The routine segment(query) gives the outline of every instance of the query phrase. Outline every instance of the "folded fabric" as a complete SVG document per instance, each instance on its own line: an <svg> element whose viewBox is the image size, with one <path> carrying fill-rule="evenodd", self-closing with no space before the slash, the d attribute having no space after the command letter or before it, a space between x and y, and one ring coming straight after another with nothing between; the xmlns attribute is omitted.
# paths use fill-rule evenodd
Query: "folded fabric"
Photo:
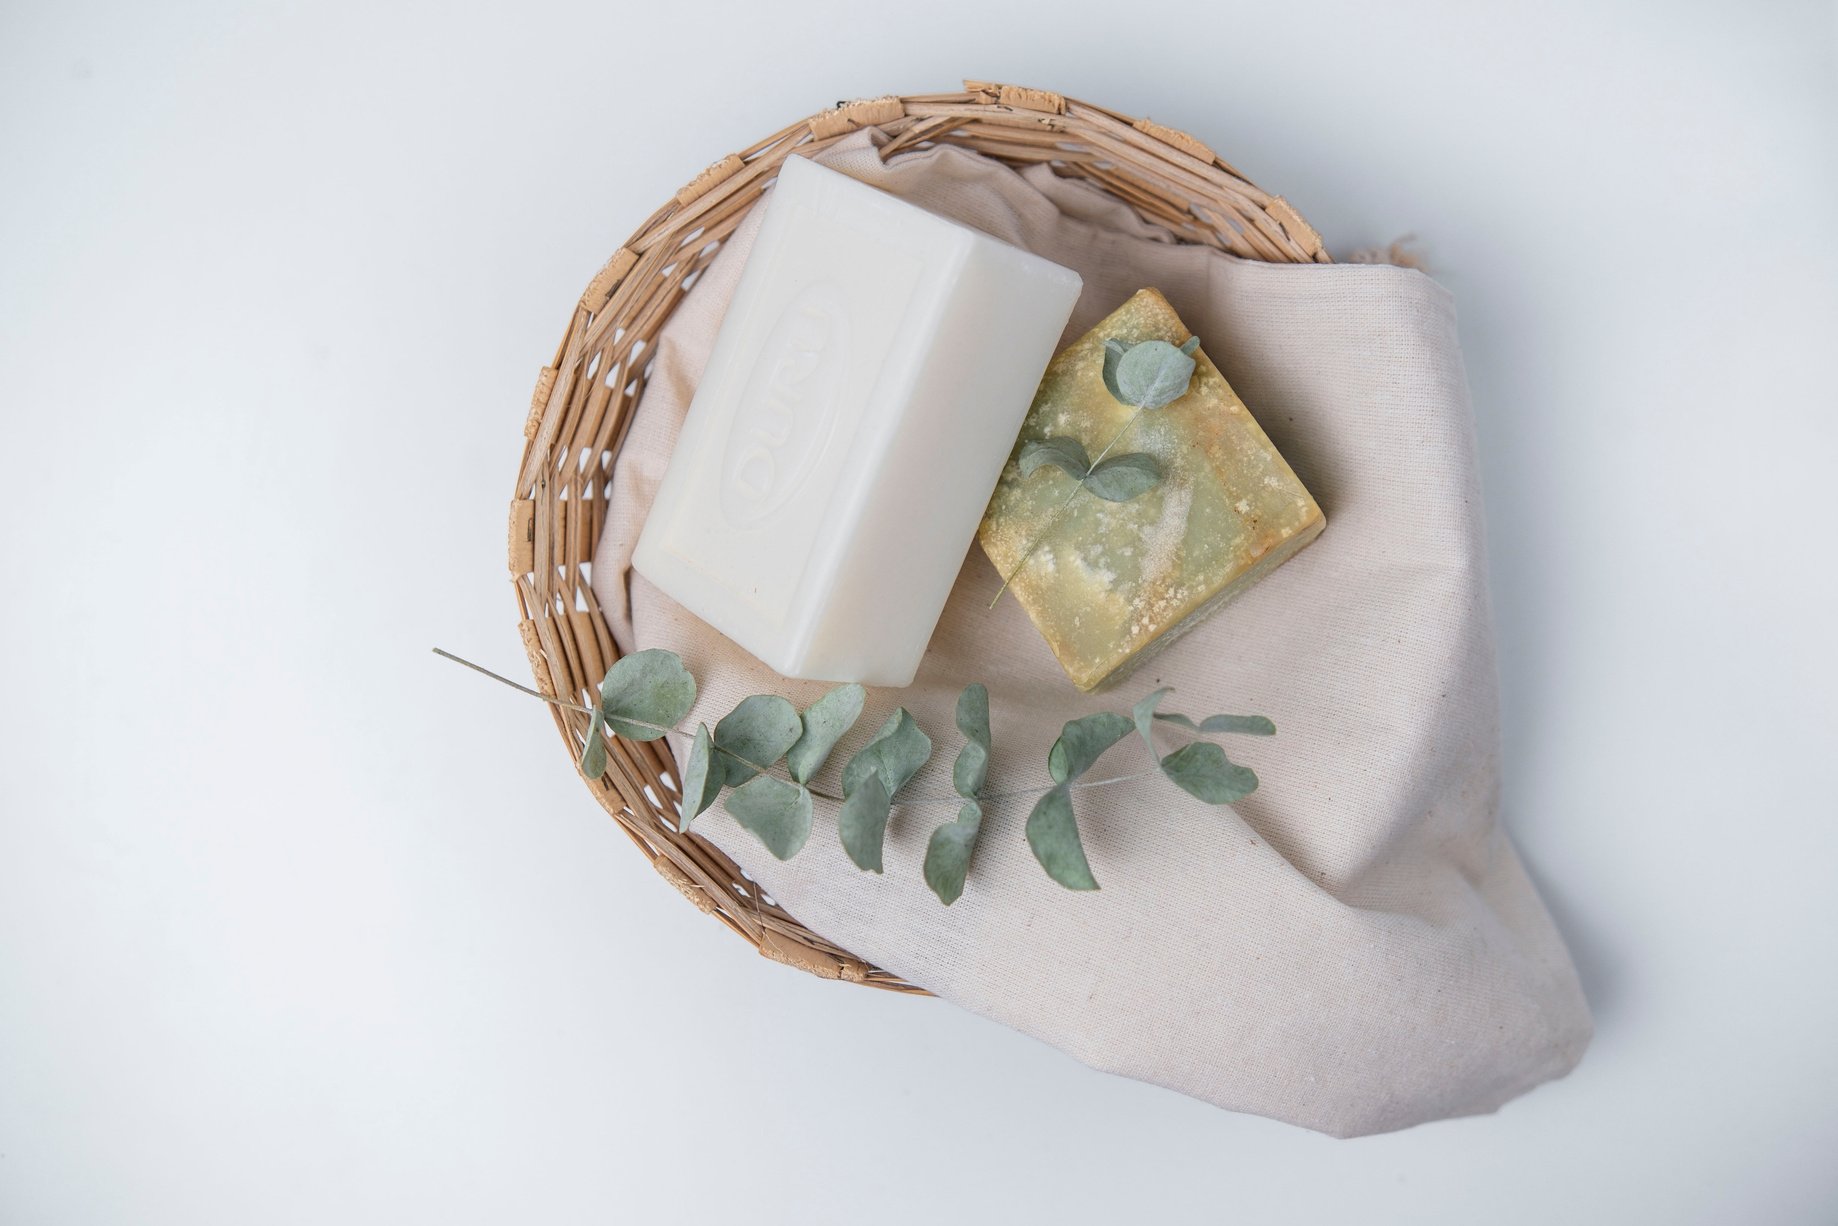
<svg viewBox="0 0 1838 1226"><path fill-rule="evenodd" d="M940 749L908 792L949 794L955 696L967 681L984 681L992 698L992 793L1046 782L1046 753L1067 718L1127 705L1154 686L1176 686L1168 710L1269 714L1280 734L1231 746L1263 784L1234 808L1207 806L1154 777L1078 793L1079 824L1100 892L1069 893L1045 877L1022 838L1030 797L992 801L964 896L947 909L925 887L920 868L930 830L956 814L946 801L896 809L880 876L856 870L835 838L834 805L819 799L815 834L798 858L780 863L716 805L696 825L812 931L954 1003L1051 1043L1091 1066L1342 1137L1488 1111L1577 1064L1592 1022L1568 953L1500 824L1498 697L1471 415L1450 294L1420 272L1387 266L1261 264L1181 243L1096 189L1037 166L1021 174L971 151L945 147L881 159L873 129L824 151L825 165L1080 271L1086 288L1065 335L1072 340L1142 286L1166 294L1323 508L1331 526L1315 544L1167 651L1114 695L1080 696L1014 600L987 609L1000 578L972 548L913 687L871 692L868 710L819 781L833 790L837 764L899 704L932 731ZM781 693L803 707L827 687L781 679L629 571L630 555L758 224L754 211L661 330L651 378L618 461L591 580L620 648L676 650L701 681L697 719L712 721L750 693ZM1140 742L1112 749L1120 774L1150 765Z"/></svg>

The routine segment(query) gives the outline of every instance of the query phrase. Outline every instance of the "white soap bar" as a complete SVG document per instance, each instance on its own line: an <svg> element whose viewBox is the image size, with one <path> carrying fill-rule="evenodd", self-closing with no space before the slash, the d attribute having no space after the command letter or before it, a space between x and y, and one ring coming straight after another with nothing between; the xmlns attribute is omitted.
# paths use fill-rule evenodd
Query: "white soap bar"
<svg viewBox="0 0 1838 1226"><path fill-rule="evenodd" d="M1077 274L799 157L786 160L634 555L634 568L669 596L785 677L894 686L910 684L1082 283Z"/></svg>

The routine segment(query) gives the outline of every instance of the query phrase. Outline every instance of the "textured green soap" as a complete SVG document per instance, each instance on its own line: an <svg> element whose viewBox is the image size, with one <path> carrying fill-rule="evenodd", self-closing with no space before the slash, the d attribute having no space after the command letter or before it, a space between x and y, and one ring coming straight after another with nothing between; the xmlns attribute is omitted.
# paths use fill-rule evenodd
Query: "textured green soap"
<svg viewBox="0 0 1838 1226"><path fill-rule="evenodd" d="M1186 395L1160 409L1143 412L1111 453L1147 452L1158 460L1164 476L1154 489L1127 502L1108 502L1083 489L1068 501L1076 479L1050 464L1023 479L1017 459L1025 443L1057 436L1073 436L1095 457L1134 411L1111 396L1102 379L1104 342L1113 336L1131 344L1156 338L1179 345L1192 335L1159 291L1145 288L1050 363L979 530L980 545L1000 573L1010 575L1035 537L1042 540L1010 586L1071 679L1083 691L1114 682L1294 554L1322 531L1326 520L1315 501L1201 347Z"/></svg>

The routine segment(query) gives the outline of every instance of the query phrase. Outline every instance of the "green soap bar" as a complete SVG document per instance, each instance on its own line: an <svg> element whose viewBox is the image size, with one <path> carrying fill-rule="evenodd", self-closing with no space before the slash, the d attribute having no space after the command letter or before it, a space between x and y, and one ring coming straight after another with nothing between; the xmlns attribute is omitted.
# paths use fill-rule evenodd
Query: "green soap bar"
<svg viewBox="0 0 1838 1226"><path fill-rule="evenodd" d="M1143 412L1111 453L1147 452L1159 462L1163 478L1153 489L1127 502L1108 502L1083 489L1069 499L1076 479L1050 464L1023 479L1017 462L1021 448L1030 441L1065 435L1079 440L1094 459L1135 411L1112 397L1102 379L1105 340L1115 337L1131 344L1157 338L1179 346L1191 335L1164 296L1145 288L1050 363L979 530L980 545L1000 573L1014 576L1010 586L1076 686L1087 692L1112 683L1300 550L1326 526L1320 508L1204 351L1195 351L1196 369L1185 395L1162 408ZM1037 536L1041 542L1017 574L1015 568Z"/></svg>

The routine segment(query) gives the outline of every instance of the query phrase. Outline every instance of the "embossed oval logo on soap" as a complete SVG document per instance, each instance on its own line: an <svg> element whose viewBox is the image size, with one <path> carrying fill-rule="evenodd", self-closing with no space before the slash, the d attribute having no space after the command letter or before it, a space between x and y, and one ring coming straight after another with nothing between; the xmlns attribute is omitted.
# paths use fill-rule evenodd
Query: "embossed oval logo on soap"
<svg viewBox="0 0 1838 1226"><path fill-rule="evenodd" d="M809 476L834 427L848 350L847 299L834 284L816 283L794 297L766 338L735 410L723 463L720 501L725 517L736 527L755 526L784 507Z"/></svg>

